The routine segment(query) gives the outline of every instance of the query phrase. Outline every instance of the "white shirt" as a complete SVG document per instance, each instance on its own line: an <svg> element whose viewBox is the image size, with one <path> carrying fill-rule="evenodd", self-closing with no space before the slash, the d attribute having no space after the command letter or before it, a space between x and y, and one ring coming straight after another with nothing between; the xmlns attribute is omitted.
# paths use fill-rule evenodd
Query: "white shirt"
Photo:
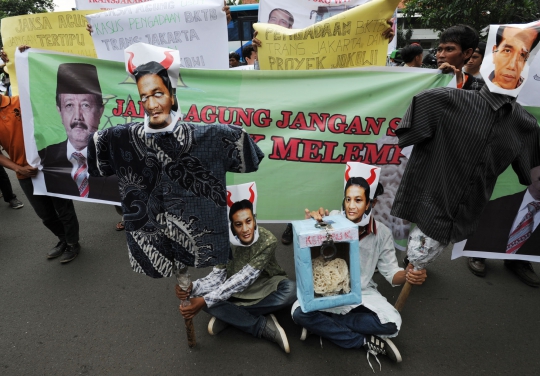
<svg viewBox="0 0 540 376"><path fill-rule="evenodd" d="M518 211L511 229L510 235L519 224L528 212L527 205L532 202L536 201L536 202L540 203L540 201L535 200L530 193L528 189L525 194L521 205L519 211ZM540 222L540 210L535 213L532 232L534 232Z"/></svg>
<svg viewBox="0 0 540 376"><path fill-rule="evenodd" d="M72 158L72 154L75 152L82 154L86 159L87 155L87 149L86 147L83 149L79 151L75 149L68 139L67 142L67 158L70 162L72 165L71 176L73 180L78 167L78 163L76 159ZM88 178L88 169L86 169L85 173L87 180Z"/></svg>

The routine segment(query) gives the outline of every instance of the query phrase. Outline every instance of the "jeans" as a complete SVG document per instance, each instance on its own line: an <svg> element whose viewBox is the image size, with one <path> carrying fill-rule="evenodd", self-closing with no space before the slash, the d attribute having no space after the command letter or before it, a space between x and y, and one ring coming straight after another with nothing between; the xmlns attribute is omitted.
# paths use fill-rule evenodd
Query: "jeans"
<svg viewBox="0 0 540 376"><path fill-rule="evenodd" d="M9 177L3 166L0 166L0 191L2 192L4 201L8 204L12 199L16 198L16 196L13 192Z"/></svg>
<svg viewBox="0 0 540 376"><path fill-rule="evenodd" d="M72 200L64 199L55 197L40 195L34 195L32 180L29 178L19 180L20 185L28 200L36 213L43 223L53 234L57 236L60 241L64 241L71 245L76 244L79 240L79 225Z"/></svg>
<svg viewBox="0 0 540 376"><path fill-rule="evenodd" d="M345 348L361 348L364 344L366 335L391 335L397 333L397 326L393 323L382 324L376 314L362 305L355 308L345 315L336 314L320 311L304 313L299 306L293 313L293 319L297 324L302 326L310 332L327 339L339 346Z"/></svg>
<svg viewBox="0 0 540 376"><path fill-rule="evenodd" d="M239 306L226 300L215 304L211 307L203 308L206 312L226 323L254 336L260 338L266 323L266 319L264 315L277 311L293 304L296 299L296 282L286 279L279 282L277 290L266 297L254 305L246 306Z"/></svg>

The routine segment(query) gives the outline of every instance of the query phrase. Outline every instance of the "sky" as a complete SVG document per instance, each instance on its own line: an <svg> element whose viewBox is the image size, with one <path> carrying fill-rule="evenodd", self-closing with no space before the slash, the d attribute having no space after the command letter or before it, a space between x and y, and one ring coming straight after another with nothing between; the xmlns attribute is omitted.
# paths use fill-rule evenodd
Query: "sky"
<svg viewBox="0 0 540 376"><path fill-rule="evenodd" d="M56 4L55 11L70 11L71 9L76 7L75 0L54 0L55 6Z"/></svg>

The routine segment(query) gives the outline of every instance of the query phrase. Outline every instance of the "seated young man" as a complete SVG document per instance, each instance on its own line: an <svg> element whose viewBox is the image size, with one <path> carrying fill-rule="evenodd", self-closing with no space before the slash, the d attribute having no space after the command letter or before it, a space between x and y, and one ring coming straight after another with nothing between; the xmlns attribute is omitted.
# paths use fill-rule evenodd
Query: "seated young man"
<svg viewBox="0 0 540 376"><path fill-rule="evenodd" d="M192 318L202 309L213 316L208 324L208 330L211 335L216 335L229 325L233 326L258 338L264 338L277 343L287 353L291 352L285 332L272 313L292 304L296 299L296 283L287 278L285 271L278 265L275 255L277 240L271 232L257 225L252 204L248 199L233 203L229 213L229 218L235 239L231 239L232 259L225 265L216 266L209 275L193 282L191 288L191 306L179 308L185 319ZM176 292L179 299L186 299L188 294L177 285Z"/></svg>
<svg viewBox="0 0 540 376"><path fill-rule="evenodd" d="M369 354L375 355L382 354L386 355L395 362L401 362L401 356L397 348L388 337L396 337L402 324L399 312L377 291L377 285L372 279L376 267L392 286L403 284L406 280L415 285L422 284L426 278L426 270L414 271L410 265L406 271L398 266L391 231L383 224L373 219L366 220L365 213L371 209L370 186L364 178L352 177L347 181L344 192L343 213L350 221L359 224L359 247L361 267L362 305L343 306L325 310L304 313L298 304L293 305L292 316L294 321L304 327L301 339L305 339L307 331L323 337L344 348L365 348L369 362ZM306 216L322 221L324 215L329 213L320 207L319 211L310 211L306 208ZM378 185L376 193L383 194L382 185Z"/></svg>

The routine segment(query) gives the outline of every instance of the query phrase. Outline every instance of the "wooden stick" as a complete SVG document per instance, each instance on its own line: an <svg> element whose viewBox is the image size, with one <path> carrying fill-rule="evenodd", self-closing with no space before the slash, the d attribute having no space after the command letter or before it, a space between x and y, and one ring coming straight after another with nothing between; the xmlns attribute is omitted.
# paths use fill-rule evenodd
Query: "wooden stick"
<svg viewBox="0 0 540 376"><path fill-rule="evenodd" d="M405 281L405 282L396 302L394 307L395 307L398 312L401 312L410 293L412 286L409 282Z"/></svg>
<svg viewBox="0 0 540 376"><path fill-rule="evenodd" d="M187 337L188 345L191 349L192 348L196 346L196 340L195 331L192 319L185 319L185 324Z"/></svg>

